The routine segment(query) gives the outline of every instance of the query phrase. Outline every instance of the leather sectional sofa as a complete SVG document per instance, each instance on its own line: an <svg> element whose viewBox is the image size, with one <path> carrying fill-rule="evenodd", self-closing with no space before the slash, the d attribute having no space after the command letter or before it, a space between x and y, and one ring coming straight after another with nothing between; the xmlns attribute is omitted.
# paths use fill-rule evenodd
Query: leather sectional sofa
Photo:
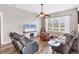
<svg viewBox="0 0 79 59"><path fill-rule="evenodd" d="M64 54L72 54L72 53L74 49L75 53L78 53L78 43L77 45L78 37L76 31L73 31L67 35L65 44L64 44L59 45L61 46L55 47L52 46L53 51L55 51L55 53Z"/></svg>
<svg viewBox="0 0 79 59"><path fill-rule="evenodd" d="M14 32L11 32L9 35L15 48L18 49L19 52L23 54L32 54L38 51L39 46L37 42L31 39L29 39L25 37Z"/></svg>

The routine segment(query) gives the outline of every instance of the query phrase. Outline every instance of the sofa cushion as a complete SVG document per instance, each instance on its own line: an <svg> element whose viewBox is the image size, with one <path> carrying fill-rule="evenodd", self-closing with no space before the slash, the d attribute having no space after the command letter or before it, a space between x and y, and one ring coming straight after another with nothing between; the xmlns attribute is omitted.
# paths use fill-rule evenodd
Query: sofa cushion
<svg viewBox="0 0 79 59"><path fill-rule="evenodd" d="M66 43L69 43L72 39L72 37L73 39L76 34L76 33L77 32L73 31L70 33L69 34L66 39Z"/></svg>
<svg viewBox="0 0 79 59"><path fill-rule="evenodd" d="M22 50L23 46L22 43L21 45L19 41L16 41L17 44L20 50Z"/></svg>
<svg viewBox="0 0 79 59"><path fill-rule="evenodd" d="M16 39L14 40L19 40L19 34L18 34L14 32L12 34L12 31L9 35L10 37Z"/></svg>
<svg viewBox="0 0 79 59"><path fill-rule="evenodd" d="M26 42L25 42L23 37L21 36L19 36L19 40L22 45L24 46Z"/></svg>
<svg viewBox="0 0 79 59"><path fill-rule="evenodd" d="M78 38L76 38L72 45L71 50L71 51L76 52L78 52Z"/></svg>

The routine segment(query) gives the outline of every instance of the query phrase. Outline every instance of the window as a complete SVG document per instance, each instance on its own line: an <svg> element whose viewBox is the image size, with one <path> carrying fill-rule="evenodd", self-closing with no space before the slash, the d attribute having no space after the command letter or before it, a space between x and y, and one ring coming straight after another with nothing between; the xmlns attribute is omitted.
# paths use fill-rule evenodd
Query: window
<svg viewBox="0 0 79 59"><path fill-rule="evenodd" d="M70 22L70 16L60 16L62 17L57 17L51 18L46 20L46 27L47 31L60 32L64 32L69 33L70 29L69 31L70 25L69 26Z"/></svg>
<svg viewBox="0 0 79 59"><path fill-rule="evenodd" d="M53 28L52 24L52 20L49 20L48 25L48 30L52 30L52 26Z"/></svg>
<svg viewBox="0 0 79 59"><path fill-rule="evenodd" d="M52 23L53 25L52 29L53 27L53 31L59 31L59 19L54 18Z"/></svg>

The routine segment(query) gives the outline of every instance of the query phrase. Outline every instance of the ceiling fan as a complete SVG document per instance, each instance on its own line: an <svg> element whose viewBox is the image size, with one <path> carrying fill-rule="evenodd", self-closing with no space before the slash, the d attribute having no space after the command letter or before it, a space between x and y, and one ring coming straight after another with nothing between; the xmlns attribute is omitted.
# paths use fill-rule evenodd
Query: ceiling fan
<svg viewBox="0 0 79 59"><path fill-rule="evenodd" d="M43 8L43 4L41 4L41 12L35 17L50 17L50 15L49 15L45 13L44 14Z"/></svg>

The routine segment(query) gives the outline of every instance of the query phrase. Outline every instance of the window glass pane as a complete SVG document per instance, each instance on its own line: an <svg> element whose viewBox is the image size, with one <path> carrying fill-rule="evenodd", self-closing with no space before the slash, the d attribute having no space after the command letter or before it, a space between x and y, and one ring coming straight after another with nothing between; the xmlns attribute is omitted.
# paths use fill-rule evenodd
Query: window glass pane
<svg viewBox="0 0 79 59"><path fill-rule="evenodd" d="M48 20L48 30L52 30L52 20Z"/></svg>
<svg viewBox="0 0 79 59"><path fill-rule="evenodd" d="M48 31L63 32L68 32L69 30L69 20L70 20L69 16L62 16L60 17L56 17L48 19L47 23L47 27Z"/></svg>
<svg viewBox="0 0 79 59"><path fill-rule="evenodd" d="M53 30L55 31L59 31L59 19L57 17L53 19Z"/></svg>
<svg viewBox="0 0 79 59"><path fill-rule="evenodd" d="M61 18L60 16L60 31L65 31L65 19L63 15Z"/></svg>

